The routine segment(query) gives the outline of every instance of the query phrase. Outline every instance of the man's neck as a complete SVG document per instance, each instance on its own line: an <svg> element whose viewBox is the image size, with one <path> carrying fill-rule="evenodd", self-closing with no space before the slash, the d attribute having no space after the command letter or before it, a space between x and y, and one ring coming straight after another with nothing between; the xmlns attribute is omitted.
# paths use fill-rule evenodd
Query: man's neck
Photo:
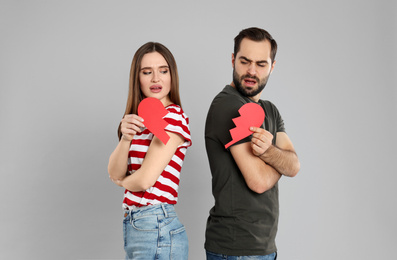
<svg viewBox="0 0 397 260"><path fill-rule="evenodd" d="M257 103L259 100L262 93L261 91L260 94L259 92L256 96L250 97L246 97ZM233 82L229 85L231 86L237 90L236 87Z"/></svg>

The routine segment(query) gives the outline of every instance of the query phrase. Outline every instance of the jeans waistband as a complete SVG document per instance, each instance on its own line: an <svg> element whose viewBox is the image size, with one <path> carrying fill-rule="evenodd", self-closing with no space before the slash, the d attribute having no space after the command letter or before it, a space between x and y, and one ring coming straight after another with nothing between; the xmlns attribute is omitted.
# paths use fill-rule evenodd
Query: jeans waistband
<svg viewBox="0 0 397 260"><path fill-rule="evenodd" d="M170 204L156 204L158 205L153 205L138 207L131 207L128 209L124 209L124 217L125 217L130 214L131 218L136 218L141 216L150 215L165 215L163 216L168 217L171 215L176 215L175 208L174 210L174 205Z"/></svg>

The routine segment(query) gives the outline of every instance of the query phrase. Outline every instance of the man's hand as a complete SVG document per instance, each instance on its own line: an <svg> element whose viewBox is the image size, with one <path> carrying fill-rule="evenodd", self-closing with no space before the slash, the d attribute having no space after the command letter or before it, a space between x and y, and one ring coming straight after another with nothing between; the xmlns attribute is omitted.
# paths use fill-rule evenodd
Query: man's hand
<svg viewBox="0 0 397 260"><path fill-rule="evenodd" d="M256 127L250 127L250 131L254 132L251 141L251 143L252 151L255 156L260 156L264 154L272 145L273 135L269 132L264 129Z"/></svg>

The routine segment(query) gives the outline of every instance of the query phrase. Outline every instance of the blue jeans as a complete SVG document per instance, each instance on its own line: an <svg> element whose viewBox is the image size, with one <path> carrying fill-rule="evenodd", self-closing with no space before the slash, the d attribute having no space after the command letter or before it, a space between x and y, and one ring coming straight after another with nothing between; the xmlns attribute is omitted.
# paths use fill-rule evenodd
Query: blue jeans
<svg viewBox="0 0 397 260"><path fill-rule="evenodd" d="M218 254L208 251L206 251L207 260L276 260L277 258L277 254L276 252L268 255L261 255L241 256L230 256L222 254Z"/></svg>
<svg viewBox="0 0 397 260"><path fill-rule="evenodd" d="M165 260L173 259L180 260L188 259L188 240L185 228L181 223L178 218L173 205L167 204L162 204L158 205L148 206L138 208L131 210L125 210L123 225L124 237L124 247L126 254L126 259L133 259L135 260L142 259L146 260L151 259L161 259Z"/></svg>

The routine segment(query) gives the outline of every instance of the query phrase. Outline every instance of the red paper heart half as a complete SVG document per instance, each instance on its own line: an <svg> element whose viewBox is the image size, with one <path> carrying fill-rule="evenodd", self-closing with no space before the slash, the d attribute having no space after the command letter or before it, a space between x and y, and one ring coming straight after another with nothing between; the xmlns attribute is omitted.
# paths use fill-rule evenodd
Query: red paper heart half
<svg viewBox="0 0 397 260"><path fill-rule="evenodd" d="M262 107L255 103L247 103L242 106L238 111L241 116L232 119L236 127L230 130L230 132L232 139L229 143L225 145L226 149L235 143L252 134L252 132L248 129L253 126L256 127L260 127L265 119L265 113Z"/></svg>
<svg viewBox="0 0 397 260"><path fill-rule="evenodd" d="M152 133L158 138L165 144L167 143L170 138L164 129L169 124L162 118L168 114L168 112L163 105L160 100L155 98L149 97L144 99L140 103L138 107L138 115L144 119L144 124L148 130Z"/></svg>

